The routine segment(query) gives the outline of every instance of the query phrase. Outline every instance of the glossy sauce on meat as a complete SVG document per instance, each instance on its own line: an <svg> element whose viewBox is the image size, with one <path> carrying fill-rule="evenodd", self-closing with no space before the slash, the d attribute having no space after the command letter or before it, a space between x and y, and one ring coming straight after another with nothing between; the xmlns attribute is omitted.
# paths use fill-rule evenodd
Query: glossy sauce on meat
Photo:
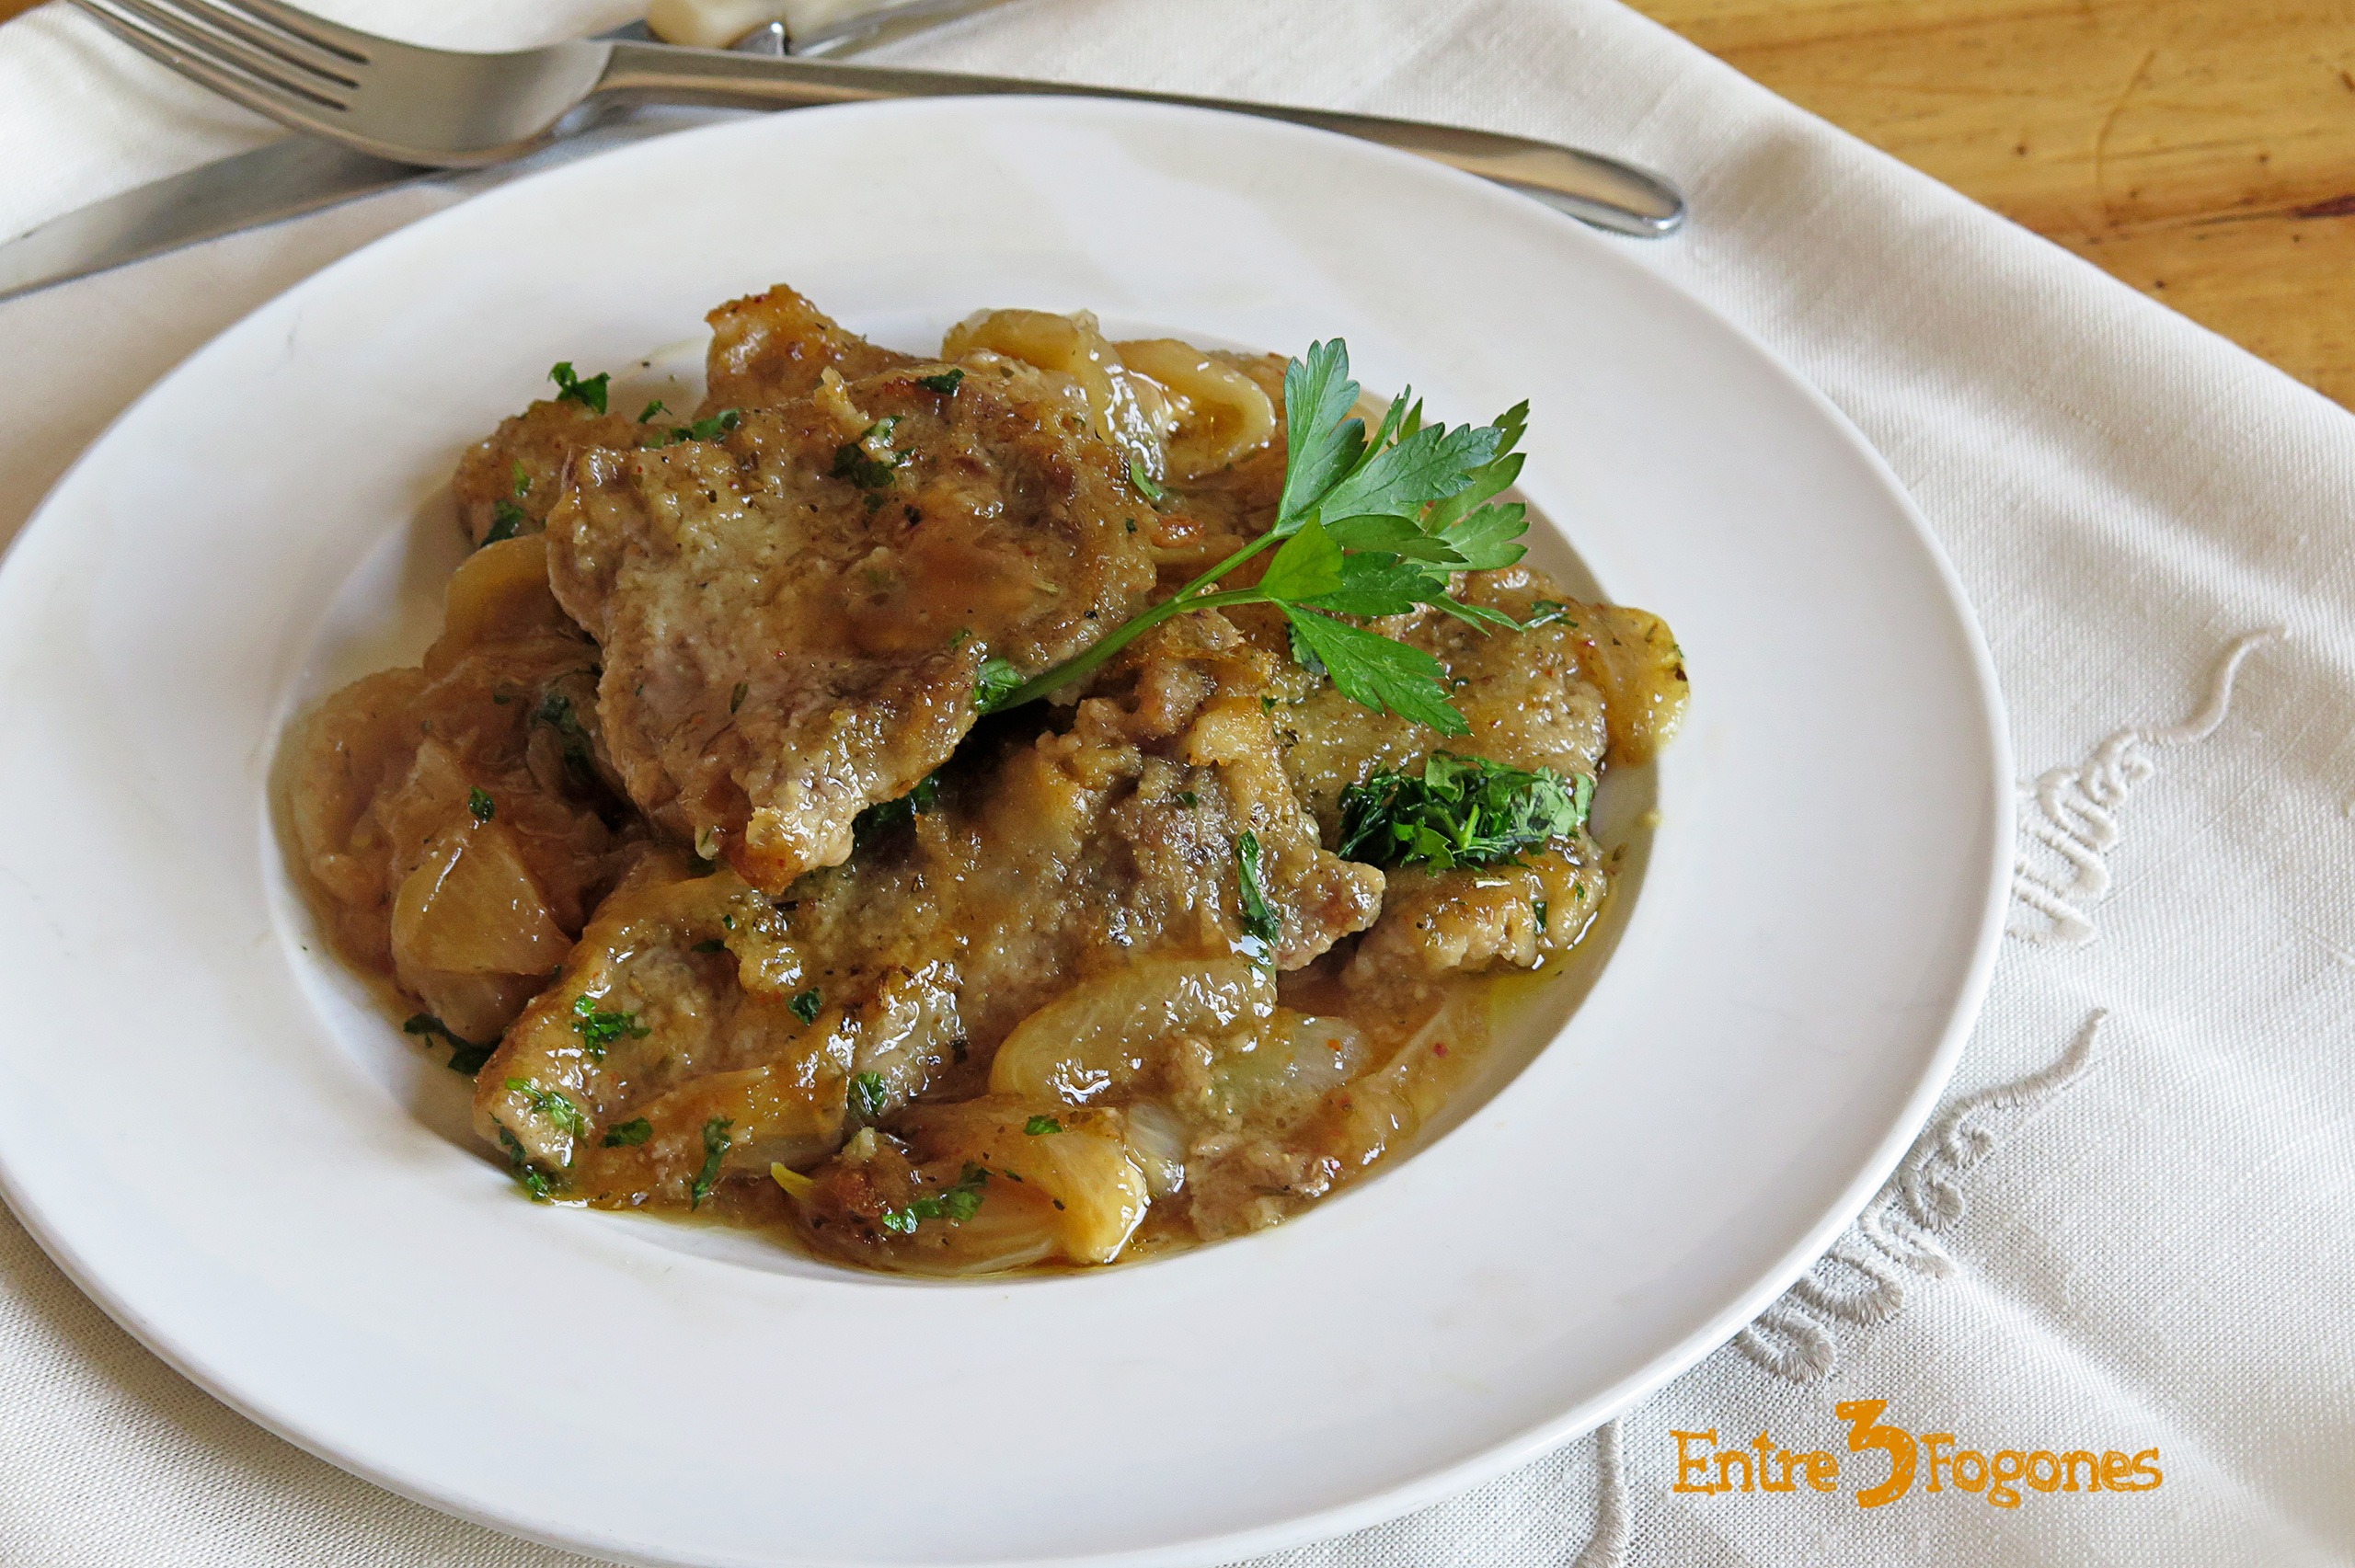
<svg viewBox="0 0 2355 1568"><path fill-rule="evenodd" d="M377 674L335 695L290 738L289 823L306 891L350 961L389 980L477 1074L476 1127L536 1196L754 1225L856 1266L948 1274L1104 1264L1266 1227L1314 1202L1409 1141L1479 1060L1496 977L1557 965L1586 934L1611 892L1613 860L1580 826L1503 864L1384 870L1338 854L1345 791L1448 751L1576 782L1647 760L1682 711L1684 672L1667 629L1644 612L1578 603L1529 567L1464 575L1457 597L1529 625L1499 633L1426 611L1370 624L1438 658L1471 733L1453 738L1357 705L1294 659L1281 618L1258 606L1173 618L1056 700L987 717L975 685L988 659L1028 677L1067 658L1269 523L1283 474L1282 361L1206 352L1166 338L1109 344L1090 318L993 312L959 326L933 361L869 346L783 288L717 310L702 426L649 429L566 399L534 406L468 454L457 483L463 523L482 545L452 579L444 633L419 669Z"/></svg>

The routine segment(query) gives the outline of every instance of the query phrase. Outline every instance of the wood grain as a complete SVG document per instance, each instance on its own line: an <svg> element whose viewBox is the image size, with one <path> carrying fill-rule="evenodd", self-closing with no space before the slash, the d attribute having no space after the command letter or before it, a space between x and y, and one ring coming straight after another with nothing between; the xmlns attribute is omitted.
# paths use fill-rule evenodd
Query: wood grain
<svg viewBox="0 0 2355 1568"><path fill-rule="evenodd" d="M2355 405L2355 315L2345 299L2345 280L2355 274L2355 0L1631 0L1635 6L1767 86L2065 246L2234 340L2343 403ZM30 0L0 0L0 18L26 8Z"/></svg>
<svg viewBox="0 0 2355 1568"><path fill-rule="evenodd" d="M2355 404L2355 331L2345 292L2355 260L2355 0L1632 0L1637 6L1763 84L2089 259L2346 404Z"/></svg>

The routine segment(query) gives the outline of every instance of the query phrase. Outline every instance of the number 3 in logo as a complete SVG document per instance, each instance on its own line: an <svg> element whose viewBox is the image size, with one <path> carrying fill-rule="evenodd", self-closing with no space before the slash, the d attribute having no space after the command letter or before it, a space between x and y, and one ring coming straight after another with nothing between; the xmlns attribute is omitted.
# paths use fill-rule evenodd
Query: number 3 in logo
<svg viewBox="0 0 2355 1568"><path fill-rule="evenodd" d="M1834 1416L1851 1423L1847 1445L1855 1452L1878 1448L1890 1455L1891 1473L1882 1484L1858 1491L1855 1500L1862 1508L1877 1507L1904 1495L1909 1491L1915 1471L1917 1449L1913 1437L1902 1428L1877 1424L1888 1402L1882 1400L1843 1401L1834 1407Z"/></svg>

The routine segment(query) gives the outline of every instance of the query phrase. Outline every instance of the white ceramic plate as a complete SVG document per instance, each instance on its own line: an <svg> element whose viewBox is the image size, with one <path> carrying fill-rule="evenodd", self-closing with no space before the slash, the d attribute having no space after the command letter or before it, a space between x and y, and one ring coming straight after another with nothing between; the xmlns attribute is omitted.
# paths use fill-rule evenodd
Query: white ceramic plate
<svg viewBox="0 0 2355 1568"><path fill-rule="evenodd" d="M43 1245L123 1324L197 1381L277 1432L376 1482L522 1534L626 1560L700 1564L1201 1563L1363 1524L1488 1477L1602 1420L1723 1341L1815 1256L1890 1168L1946 1077L1992 963L2010 841L2008 764L1991 667L1949 571L1890 476L1831 407L1743 337L1606 242L1522 199L1404 156L1268 122L1110 103L996 99L812 111L747 120L636 146L509 187L375 244L255 313L145 396L62 482L0 574L0 948L16 978L0 1048L0 1181ZM913 348L979 304L1098 309L1111 322L1288 350L1343 333L1370 387L1412 383L1451 420L1534 402L1527 490L1566 529L1539 556L1673 623L1695 683L1690 722L1657 773L1658 831L1624 827L1644 865L1610 957L1566 1029L1515 1079L1416 1158L1274 1231L1129 1270L949 1288L844 1274L721 1233L530 1206L460 1132L464 1085L419 1053L319 946L284 874L265 797L284 720L340 679L414 654L456 549L443 486L460 447L531 396L558 357L651 380L693 349L704 309L786 280L860 330ZM1557 987L1501 1055L1522 1060L1568 1016L1578 982Z"/></svg>

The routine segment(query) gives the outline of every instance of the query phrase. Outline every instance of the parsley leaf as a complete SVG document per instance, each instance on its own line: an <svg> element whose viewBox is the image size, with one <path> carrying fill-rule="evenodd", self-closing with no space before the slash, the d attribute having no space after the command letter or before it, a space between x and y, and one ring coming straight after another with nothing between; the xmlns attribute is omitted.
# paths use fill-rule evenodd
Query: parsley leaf
<svg viewBox="0 0 2355 1568"><path fill-rule="evenodd" d="M608 1148L638 1146L647 1142L651 1135L652 1129L649 1120L642 1116L613 1126L601 1139L602 1146Z"/></svg>
<svg viewBox="0 0 2355 1568"><path fill-rule="evenodd" d="M985 660L977 670L975 688L975 704L983 715L996 711L1001 706L1013 704L1006 699L1023 686L1022 677L1010 661L1001 658L992 658Z"/></svg>
<svg viewBox="0 0 2355 1568"><path fill-rule="evenodd" d="M702 1136L705 1156L702 1166L691 1187L691 1208L697 1208L716 1186L725 1157L732 1143L732 1119L714 1117L706 1123Z"/></svg>
<svg viewBox="0 0 2355 1568"><path fill-rule="evenodd" d="M607 412L610 372L602 372L594 377L583 379L578 376L570 361L561 361L552 367L548 377L558 387L557 401L572 401L590 408L596 414L603 415Z"/></svg>
<svg viewBox="0 0 2355 1568"><path fill-rule="evenodd" d="M1057 1117L1047 1115L1033 1115L1026 1120L1024 1130L1027 1135L1035 1137L1059 1133L1064 1130Z"/></svg>
<svg viewBox="0 0 2355 1568"><path fill-rule="evenodd" d="M821 991L815 988L797 994L788 1001L788 1009L806 1024L814 1023L823 1007Z"/></svg>
<svg viewBox="0 0 2355 1568"><path fill-rule="evenodd" d="M1594 779L1589 774L1566 780L1549 770L1524 771L1439 750L1426 759L1420 773L1381 771L1343 791L1339 855L1384 867L1420 865L1435 869L1520 864L1521 853L1577 832L1591 812Z"/></svg>
<svg viewBox="0 0 2355 1568"><path fill-rule="evenodd" d="M1281 936L1281 922L1266 900L1262 887L1262 848L1254 831L1246 829L1237 839L1235 849L1243 916L1246 956L1267 971L1274 972L1276 945Z"/></svg>
<svg viewBox="0 0 2355 1568"><path fill-rule="evenodd" d="M1305 356L1288 364L1284 383L1288 447L1287 468L1278 512L1277 532L1283 532L1323 499L1343 475L1357 464L1365 449L1363 420L1350 415L1361 388L1350 377L1346 342L1338 339L1312 345Z"/></svg>
<svg viewBox="0 0 2355 1568"><path fill-rule="evenodd" d="M495 815L495 803L488 792L478 787L470 787L468 794L468 807L470 814L477 824L487 824L492 820Z"/></svg>
<svg viewBox="0 0 2355 1568"><path fill-rule="evenodd" d="M961 368L952 367L938 373L916 378L917 384L945 396L955 395L965 374Z"/></svg>
<svg viewBox="0 0 2355 1568"><path fill-rule="evenodd" d="M1295 643L1322 663L1341 693L1374 711L1387 711L1451 736L1469 733L1469 723L1448 702L1444 689L1445 669L1429 653L1320 613L1286 608Z"/></svg>
<svg viewBox="0 0 2355 1568"><path fill-rule="evenodd" d="M650 1028L640 1022L635 1011L601 1010L594 999L584 995L577 998L573 1005L573 1027L581 1037L592 1059L602 1061L612 1045L621 1038L643 1038L650 1033Z"/></svg>
<svg viewBox="0 0 2355 1568"><path fill-rule="evenodd" d="M452 1070L469 1076L476 1075L496 1049L496 1043L477 1044L455 1034L434 1014L420 1012L405 1021L403 1028L406 1033L429 1038L438 1036L449 1043L452 1052L447 1064Z"/></svg>
<svg viewBox="0 0 2355 1568"><path fill-rule="evenodd" d="M944 1219L959 1223L971 1219L979 1210L989 1173L979 1165L967 1163L956 1184L944 1189L939 1196L917 1198L902 1207L884 1210L879 1223L887 1230L901 1234L912 1234L923 1219Z"/></svg>
<svg viewBox="0 0 2355 1568"><path fill-rule="evenodd" d="M501 499L493 503L494 521L483 537L482 545L487 545L515 538L529 521L528 515L511 500Z"/></svg>
<svg viewBox="0 0 2355 1568"><path fill-rule="evenodd" d="M1530 617L1520 624L1525 630L1559 623L1567 624L1576 630L1578 623L1568 619L1569 607L1559 601L1539 600L1533 604Z"/></svg>
<svg viewBox="0 0 2355 1568"><path fill-rule="evenodd" d="M727 950L724 939L714 937L696 943L690 949L691 953L706 956L718 954Z"/></svg>
<svg viewBox="0 0 2355 1568"><path fill-rule="evenodd" d="M513 463L511 475L513 494L518 498L527 496L531 490L533 480L520 458Z"/></svg>
<svg viewBox="0 0 2355 1568"><path fill-rule="evenodd" d="M637 419L641 424L650 421L655 415L666 411L666 406L662 400L656 399L649 402L641 411Z"/></svg>
<svg viewBox="0 0 2355 1568"><path fill-rule="evenodd" d="M1149 501L1157 505L1166 499L1167 490L1146 472L1139 459L1132 457L1128 464L1128 476L1132 486Z"/></svg>
<svg viewBox="0 0 2355 1568"><path fill-rule="evenodd" d="M856 1074L850 1079L847 1093L848 1105L852 1114L867 1121L878 1120L884 1113L889 1100L888 1085L880 1073L867 1071Z"/></svg>

